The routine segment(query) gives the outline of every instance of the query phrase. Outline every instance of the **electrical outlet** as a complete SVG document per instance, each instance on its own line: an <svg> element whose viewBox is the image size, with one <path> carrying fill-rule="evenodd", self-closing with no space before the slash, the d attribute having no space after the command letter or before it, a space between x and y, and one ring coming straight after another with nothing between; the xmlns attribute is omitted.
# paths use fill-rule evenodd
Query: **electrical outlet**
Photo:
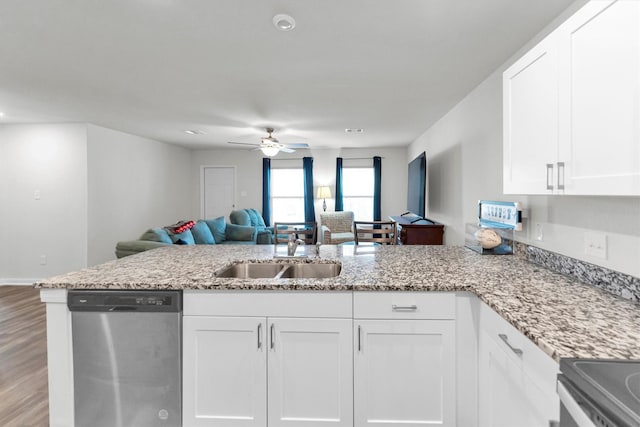
<svg viewBox="0 0 640 427"><path fill-rule="evenodd" d="M47 263L47 256L45 255L40 255L40 265L46 265Z"/></svg>
<svg viewBox="0 0 640 427"><path fill-rule="evenodd" d="M544 234L543 225L540 223L536 223L535 226L535 239L538 241L543 241L544 239Z"/></svg>
<svg viewBox="0 0 640 427"><path fill-rule="evenodd" d="M605 233L597 232L584 232L584 250L585 254L590 255L597 258L603 259L607 259L607 236Z"/></svg>
<svg viewBox="0 0 640 427"><path fill-rule="evenodd" d="M40 200L41 198L41 191L39 190L35 190L34 193L34 199L36 200Z"/></svg>

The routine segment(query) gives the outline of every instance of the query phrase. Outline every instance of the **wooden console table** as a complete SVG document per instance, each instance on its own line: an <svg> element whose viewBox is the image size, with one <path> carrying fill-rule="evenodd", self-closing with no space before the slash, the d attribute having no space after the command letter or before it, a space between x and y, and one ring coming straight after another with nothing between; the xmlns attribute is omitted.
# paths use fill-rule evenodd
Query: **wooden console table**
<svg viewBox="0 0 640 427"><path fill-rule="evenodd" d="M400 244L411 245L443 245L444 224L438 223L427 219L423 219L413 222L417 217L389 216L391 220L396 222L399 233Z"/></svg>

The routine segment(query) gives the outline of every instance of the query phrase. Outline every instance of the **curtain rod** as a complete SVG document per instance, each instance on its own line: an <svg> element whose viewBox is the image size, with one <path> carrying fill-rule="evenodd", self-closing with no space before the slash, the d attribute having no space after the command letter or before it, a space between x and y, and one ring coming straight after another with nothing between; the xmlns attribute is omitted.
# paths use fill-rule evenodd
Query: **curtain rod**
<svg viewBox="0 0 640 427"><path fill-rule="evenodd" d="M287 161L300 160L304 160L301 158L271 158L271 160L278 161ZM341 159L346 160L373 160L373 156L371 157L351 158L344 157ZM381 159L385 159L385 157L381 157Z"/></svg>

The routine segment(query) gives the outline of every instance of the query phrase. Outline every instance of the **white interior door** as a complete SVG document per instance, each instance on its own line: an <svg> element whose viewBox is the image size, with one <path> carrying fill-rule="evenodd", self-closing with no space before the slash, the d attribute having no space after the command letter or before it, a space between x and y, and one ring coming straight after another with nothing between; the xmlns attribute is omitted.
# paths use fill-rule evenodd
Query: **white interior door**
<svg viewBox="0 0 640 427"><path fill-rule="evenodd" d="M201 217L207 219L223 216L228 216L231 211L235 208L236 180L236 166L203 166L201 173L201 186L202 190L201 201Z"/></svg>

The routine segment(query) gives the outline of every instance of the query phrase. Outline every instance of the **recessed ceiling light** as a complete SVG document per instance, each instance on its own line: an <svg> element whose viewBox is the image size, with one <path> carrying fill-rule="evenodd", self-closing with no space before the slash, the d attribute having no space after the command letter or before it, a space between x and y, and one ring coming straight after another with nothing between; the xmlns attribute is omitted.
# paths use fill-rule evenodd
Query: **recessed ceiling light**
<svg viewBox="0 0 640 427"><path fill-rule="evenodd" d="M360 128L346 128L345 131L347 133L363 133L364 131L364 129Z"/></svg>
<svg viewBox="0 0 640 427"><path fill-rule="evenodd" d="M272 21L274 25L278 30L286 32L294 29L296 25L296 22L294 18L288 15L284 14L279 14L274 16Z"/></svg>
<svg viewBox="0 0 640 427"><path fill-rule="evenodd" d="M0 119L2 119L5 115L5 113L4 112L0 112Z"/></svg>
<svg viewBox="0 0 640 427"><path fill-rule="evenodd" d="M184 130L184 132L190 135L204 135L205 133L205 132L198 130Z"/></svg>

